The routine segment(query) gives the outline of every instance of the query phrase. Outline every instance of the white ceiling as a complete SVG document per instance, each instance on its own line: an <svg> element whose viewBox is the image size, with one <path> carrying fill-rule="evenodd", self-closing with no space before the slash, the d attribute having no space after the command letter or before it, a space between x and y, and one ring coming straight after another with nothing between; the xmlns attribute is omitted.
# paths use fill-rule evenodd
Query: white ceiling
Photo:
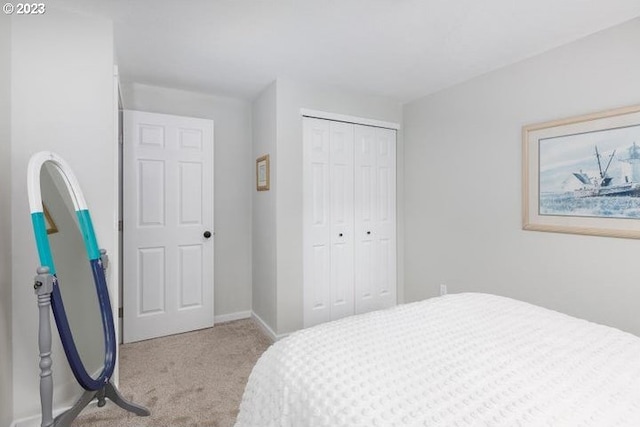
<svg viewBox="0 0 640 427"><path fill-rule="evenodd" d="M640 0L270 0L269 0L56 0L62 7L110 17L114 22L115 41L122 80L146 83L252 99L267 85L277 78L282 77L340 87L354 91L391 97L406 102L639 16Z"/></svg>

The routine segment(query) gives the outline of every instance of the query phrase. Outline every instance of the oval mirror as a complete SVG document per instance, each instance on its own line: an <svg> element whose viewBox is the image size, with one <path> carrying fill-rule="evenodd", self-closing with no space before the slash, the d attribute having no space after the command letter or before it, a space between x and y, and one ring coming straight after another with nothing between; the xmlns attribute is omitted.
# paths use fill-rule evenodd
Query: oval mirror
<svg viewBox="0 0 640 427"><path fill-rule="evenodd" d="M125 400L110 380L116 360L116 344L112 310L105 276L106 256L99 250L88 208L75 176L66 162L54 153L41 151L30 158L28 169L28 187L31 215L40 263L34 285L39 307L40 390L43 426L68 426L84 407L97 397L99 406L104 406L107 397L117 405L140 416L147 416L151 413L145 408ZM71 369L77 381L86 390L75 405L53 419L52 410L53 385L51 375L51 333L49 319L49 304L53 311L58 331Z"/></svg>
<svg viewBox="0 0 640 427"><path fill-rule="evenodd" d="M72 371L79 384L86 390L99 390L107 384L114 370L116 346L112 311L102 262L89 212L77 181L69 166L58 156L50 152L42 152L33 156L29 164L29 197L32 220L41 265L49 268L49 272L55 277L51 297L51 304L61 340Z"/></svg>

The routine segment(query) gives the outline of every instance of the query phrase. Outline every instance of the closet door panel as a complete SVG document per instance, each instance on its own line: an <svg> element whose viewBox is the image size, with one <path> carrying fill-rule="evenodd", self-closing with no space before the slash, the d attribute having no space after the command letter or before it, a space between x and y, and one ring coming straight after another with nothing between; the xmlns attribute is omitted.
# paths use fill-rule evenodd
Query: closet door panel
<svg viewBox="0 0 640 427"><path fill-rule="evenodd" d="M352 124L336 122L330 122L330 156L329 154L331 188L330 193L331 219L331 280L330 284L331 310L331 319L334 320L354 314L353 289L354 261L354 232L353 228L354 220L353 216L354 202L353 152L354 128Z"/></svg>
<svg viewBox="0 0 640 427"><path fill-rule="evenodd" d="M331 278L331 255L330 168L330 127L328 121L313 119L305 119L303 127L304 136L303 149L303 296L304 327L310 326L331 320L331 291L329 285Z"/></svg>
<svg viewBox="0 0 640 427"><path fill-rule="evenodd" d="M376 129L372 127L355 125L355 156L354 160L355 170L355 205L354 210L356 239L355 244L355 313L364 313L375 309L378 284L377 260L378 256L375 240L378 209L377 185L377 176Z"/></svg>
<svg viewBox="0 0 640 427"><path fill-rule="evenodd" d="M396 130L377 128L375 137L376 155L376 194L378 202L376 206L376 232L374 239L376 250L376 258L375 262L378 267L378 271L375 296L377 309L390 307L396 304L396 284L397 280L396 267L396 141Z"/></svg>

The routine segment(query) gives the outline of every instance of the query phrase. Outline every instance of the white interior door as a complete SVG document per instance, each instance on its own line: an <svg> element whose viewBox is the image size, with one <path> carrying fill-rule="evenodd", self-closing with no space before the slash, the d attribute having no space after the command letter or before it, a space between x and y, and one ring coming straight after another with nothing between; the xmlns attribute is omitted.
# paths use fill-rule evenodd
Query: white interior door
<svg viewBox="0 0 640 427"><path fill-rule="evenodd" d="M354 151L354 125L349 123L335 122L328 122L330 139L330 205L330 230L331 254L330 261L331 279L330 277L331 321L354 314L354 199L354 167L353 163Z"/></svg>
<svg viewBox="0 0 640 427"><path fill-rule="evenodd" d="M376 308L381 309L395 306L397 302L397 265L396 232L396 130L381 128L375 128L375 135L376 160L377 210L375 217L377 222L375 229L374 239L377 257L374 261L377 267L376 300Z"/></svg>
<svg viewBox="0 0 640 427"><path fill-rule="evenodd" d="M330 121L305 118L303 122L303 298L304 327L307 327L331 320L331 303L330 276L331 253L330 190Z"/></svg>
<svg viewBox="0 0 640 427"><path fill-rule="evenodd" d="M214 142L213 121L134 111L124 111L124 232L123 335L125 343L213 326L214 319L213 164Z"/></svg>
<svg viewBox="0 0 640 427"><path fill-rule="evenodd" d="M366 126L356 126L355 133L355 195L356 199L355 206L355 228L356 237L355 250L357 255L355 261L355 309L356 313L363 313L376 309L376 293L377 267L375 262L376 254L375 236L377 195L376 172L375 128Z"/></svg>
<svg viewBox="0 0 640 427"><path fill-rule="evenodd" d="M308 118L304 118L303 177L303 234L303 275L304 323L306 327L354 314L354 291L353 282L354 268L353 181L353 124Z"/></svg>
<svg viewBox="0 0 640 427"><path fill-rule="evenodd" d="M395 170L396 130L356 125L355 130L355 267L355 313L362 313L395 305L396 301L396 180Z"/></svg>
<svg viewBox="0 0 640 427"><path fill-rule="evenodd" d="M390 307L396 304L396 130L304 117L303 122L303 308L305 327L354 314Z"/></svg>

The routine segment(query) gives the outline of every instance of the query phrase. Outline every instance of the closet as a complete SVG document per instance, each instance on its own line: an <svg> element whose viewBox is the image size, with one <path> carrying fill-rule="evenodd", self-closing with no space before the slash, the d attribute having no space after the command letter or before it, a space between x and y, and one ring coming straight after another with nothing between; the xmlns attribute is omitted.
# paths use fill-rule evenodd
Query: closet
<svg viewBox="0 0 640 427"><path fill-rule="evenodd" d="M396 305L396 130L392 129L307 117L303 117L303 313L305 327L352 315Z"/></svg>

